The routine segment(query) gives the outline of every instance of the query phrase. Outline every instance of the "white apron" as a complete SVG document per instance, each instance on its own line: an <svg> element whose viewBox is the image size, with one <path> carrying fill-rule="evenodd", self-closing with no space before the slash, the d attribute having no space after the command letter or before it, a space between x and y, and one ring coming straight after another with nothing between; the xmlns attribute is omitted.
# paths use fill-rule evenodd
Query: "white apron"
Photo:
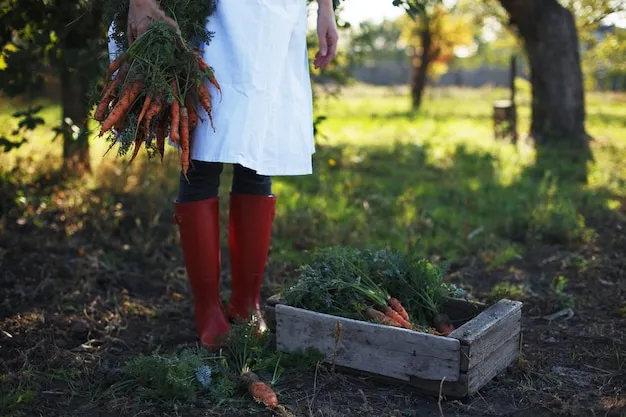
<svg viewBox="0 0 626 417"><path fill-rule="evenodd" d="M315 151L313 133L312 97L306 39L307 21L307 5L305 0L219 0L215 14L209 20L206 28L215 34L209 45L201 47L205 60L214 70L222 91L222 97L212 85L214 132L204 109L197 110L201 118L194 134L191 159L210 162L237 163L254 170L259 174L271 176L304 175L312 173L312 156ZM109 44L110 53L114 53L115 45L112 40Z"/></svg>

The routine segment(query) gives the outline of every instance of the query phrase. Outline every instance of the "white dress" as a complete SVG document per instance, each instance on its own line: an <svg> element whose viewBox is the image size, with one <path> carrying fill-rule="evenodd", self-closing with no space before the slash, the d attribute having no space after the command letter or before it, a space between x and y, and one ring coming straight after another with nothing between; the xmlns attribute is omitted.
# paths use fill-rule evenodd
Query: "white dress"
<svg viewBox="0 0 626 417"><path fill-rule="evenodd" d="M312 173L312 156L315 151L313 132L312 96L306 39L307 21L307 5L305 0L219 0L215 14L210 17L207 27L214 35L209 45L202 48L205 61L213 68L222 90L222 97L212 86L213 102L214 131L204 110L200 109L201 119L194 133L191 159L210 162L237 163L254 170L259 174L272 176L305 175ZM115 44L111 41L109 45L110 54L115 52Z"/></svg>

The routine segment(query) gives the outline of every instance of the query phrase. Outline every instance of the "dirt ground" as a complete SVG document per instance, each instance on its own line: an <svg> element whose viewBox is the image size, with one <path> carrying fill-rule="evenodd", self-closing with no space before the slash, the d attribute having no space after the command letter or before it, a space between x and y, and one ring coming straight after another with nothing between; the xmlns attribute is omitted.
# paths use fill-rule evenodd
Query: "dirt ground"
<svg viewBox="0 0 626 417"><path fill-rule="evenodd" d="M138 225L135 218L105 203L118 200L127 208L141 203L124 196L93 195L89 211L71 213L56 205L41 209L36 222L17 215L23 211L15 209L14 190L4 186L0 202L4 219L0 237L0 370L2 376L2 416L82 416L99 417L141 415L186 416L270 416L274 415L319 416L626 416L626 218L599 219L593 224L600 235L595 244L574 248L556 246L528 248L528 255L499 270L487 270L478 263L455 265L448 279L463 284L474 296L484 300L498 281L524 285L523 346L521 360L473 396L462 401L442 401L415 393L410 389L355 376L334 374L322 366L310 372L287 371L276 388L284 408L277 413L246 401L223 408L209 406L175 409L147 404L140 410L132 406L133 398L99 399L98 390L114 380L124 359L156 351L173 352L195 341L190 296L174 227L166 218ZM280 284L293 270L293 266L270 264L265 297L272 294L271 284ZM567 294L555 295L550 280L561 273L568 278ZM543 317L557 311L569 304L575 315L548 320ZM30 190L49 199L61 198L61 189ZM224 274L225 295L229 289L226 252Z"/></svg>

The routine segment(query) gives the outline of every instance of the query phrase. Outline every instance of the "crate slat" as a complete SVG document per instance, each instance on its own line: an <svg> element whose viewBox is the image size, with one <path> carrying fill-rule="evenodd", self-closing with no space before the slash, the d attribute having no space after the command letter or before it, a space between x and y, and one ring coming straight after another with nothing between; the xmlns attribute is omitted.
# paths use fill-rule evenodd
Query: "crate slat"
<svg viewBox="0 0 626 417"><path fill-rule="evenodd" d="M408 330L314 312L277 303L275 307L276 319L276 348L287 353L313 348L323 353L328 362L409 382L416 377L425 380L440 380L444 377L452 383L460 378L460 343L457 339L437 336ZM336 337L339 325L339 337Z"/></svg>
<svg viewBox="0 0 626 417"><path fill-rule="evenodd" d="M521 302L509 300L501 300L476 316L476 317L454 331L448 336L458 339L462 345L461 366L461 371L467 371L487 360L497 351L512 337L519 336L521 324Z"/></svg>
<svg viewBox="0 0 626 417"><path fill-rule="evenodd" d="M484 358L468 371L468 393L472 394L478 391L486 384L503 371L518 358L519 350L519 334L511 337L488 356Z"/></svg>

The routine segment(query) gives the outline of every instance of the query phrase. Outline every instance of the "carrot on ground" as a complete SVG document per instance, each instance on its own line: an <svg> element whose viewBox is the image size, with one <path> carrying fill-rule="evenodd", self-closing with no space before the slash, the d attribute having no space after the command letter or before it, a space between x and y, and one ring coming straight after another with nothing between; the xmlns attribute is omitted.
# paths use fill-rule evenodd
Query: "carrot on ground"
<svg viewBox="0 0 626 417"><path fill-rule="evenodd" d="M406 320L398 313L388 306L384 306L383 308L384 310L384 314L388 317L396 321L397 322L403 327L408 329L412 329L413 327L410 322Z"/></svg>
<svg viewBox="0 0 626 417"><path fill-rule="evenodd" d="M181 116L180 119L180 140L182 151L181 157L182 169L183 174L186 178L188 170L190 161L189 160L190 151L189 136L189 125L188 112L186 107L182 107L180 111Z"/></svg>
<svg viewBox="0 0 626 417"><path fill-rule="evenodd" d="M395 320L381 312L370 307L366 309L366 313L369 318L372 319L381 324L387 325L395 327L402 327L402 325Z"/></svg>
<svg viewBox="0 0 626 417"><path fill-rule="evenodd" d="M255 373L249 371L242 374L241 378L248 390L248 391L254 400L267 406L273 408L278 405L277 395L268 384L261 382L259 378Z"/></svg>
<svg viewBox="0 0 626 417"><path fill-rule="evenodd" d="M126 85L120 96L119 101L102 124L100 135L101 136L107 131L111 129L120 119L124 117L126 113L140 93L143 87L143 82L135 81Z"/></svg>
<svg viewBox="0 0 626 417"><path fill-rule="evenodd" d="M391 297L388 301L389 306L392 308L405 319L405 320L410 322L410 318L407 312L402 305L398 299Z"/></svg>

